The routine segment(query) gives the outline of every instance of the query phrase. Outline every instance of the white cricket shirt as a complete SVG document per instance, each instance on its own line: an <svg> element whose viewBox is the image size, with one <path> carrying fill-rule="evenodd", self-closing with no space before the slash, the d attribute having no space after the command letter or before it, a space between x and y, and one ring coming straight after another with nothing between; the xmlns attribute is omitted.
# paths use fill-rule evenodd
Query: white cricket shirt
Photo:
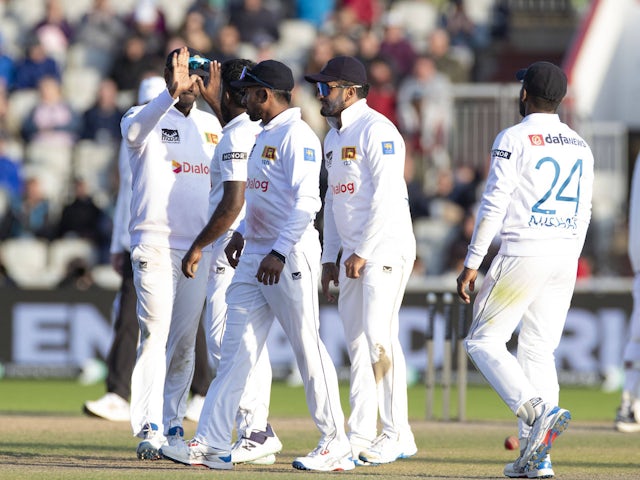
<svg viewBox="0 0 640 480"><path fill-rule="evenodd" d="M416 245L409 208L407 188L404 178L405 146L403 139L395 126L385 117L368 106L365 99L361 99L341 113L342 128L338 129L334 119L328 119L332 128L324 139L324 160L328 175L328 187L325 200L322 263L335 262L341 245L344 259L354 253L369 261L387 263L415 259Z"/></svg>
<svg viewBox="0 0 640 480"><path fill-rule="evenodd" d="M221 125L214 115L198 110L195 105L186 117L173 106L177 101L172 98L167 89L146 105L133 107L126 113L121 122L121 130L127 146L132 175L131 221L129 227L132 248L139 244L145 244L187 250L195 237L207 223L208 199L210 187L209 170L212 156L221 133Z"/></svg>
<svg viewBox="0 0 640 480"><path fill-rule="evenodd" d="M578 256L582 249L591 216L591 205L594 171L594 159L590 148L580 136L560 120L557 114L534 113L527 116L519 123L499 133L494 142L491 153L491 165L486 185L477 214L475 229L464 265L475 270L479 267L493 238L500 230L501 240L500 253L509 256Z"/></svg>
<svg viewBox="0 0 640 480"><path fill-rule="evenodd" d="M629 226L628 253L632 268L635 274L640 273L640 154L636 159L634 170L632 177L629 205L629 211L628 220Z"/></svg>
<svg viewBox="0 0 640 480"><path fill-rule="evenodd" d="M246 113L242 113L226 124L222 131L222 138L217 146L211 163L210 174L211 188L209 196L209 218L213 214L222 199L224 187L222 182L233 181L247 182L247 162L257 136L262 129L259 122L253 122ZM235 229L244 215L244 205L242 209L230 229Z"/></svg>
<svg viewBox="0 0 640 480"><path fill-rule="evenodd" d="M319 177L321 161L321 148L319 139L307 123L302 120L300 108L289 108L278 115L266 124L262 124L263 129L257 137L249 158L245 195L246 205L245 219L241 227L246 243L243 252L250 253L268 254L272 249L287 256L298 243L318 241L318 233L313 224L315 217L321 206L319 194Z"/></svg>

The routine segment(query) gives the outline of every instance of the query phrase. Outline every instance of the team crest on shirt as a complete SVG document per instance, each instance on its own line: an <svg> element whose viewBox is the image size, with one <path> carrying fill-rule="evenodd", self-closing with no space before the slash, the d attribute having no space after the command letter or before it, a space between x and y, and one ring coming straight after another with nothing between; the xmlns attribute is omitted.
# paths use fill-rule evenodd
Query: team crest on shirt
<svg viewBox="0 0 640 480"><path fill-rule="evenodd" d="M332 160L333 152L331 151L325 153L325 166L326 168L330 168L332 164Z"/></svg>
<svg viewBox="0 0 640 480"><path fill-rule="evenodd" d="M392 141L383 141L382 144L382 151L383 155L385 155L394 154L395 152L394 142Z"/></svg>
<svg viewBox="0 0 640 480"><path fill-rule="evenodd" d="M531 144L533 146L544 146L545 144L543 137L541 134L534 134L528 136Z"/></svg>
<svg viewBox="0 0 640 480"><path fill-rule="evenodd" d="M315 150L311 148L304 148L304 161L315 162Z"/></svg>
<svg viewBox="0 0 640 480"><path fill-rule="evenodd" d="M347 147L343 147L342 150L342 160L345 166L346 165L350 165L352 161L356 160L357 155L356 148L355 146L351 146Z"/></svg>
<svg viewBox="0 0 640 480"><path fill-rule="evenodd" d="M265 146L263 149L262 155L261 156L262 160L265 165L276 160L276 154L277 152L276 147L270 146Z"/></svg>
<svg viewBox="0 0 640 480"><path fill-rule="evenodd" d="M219 143L219 138L217 134L209 132L204 132L204 135L207 143L213 144L216 145Z"/></svg>
<svg viewBox="0 0 640 480"><path fill-rule="evenodd" d="M178 130L172 129L168 129L162 128L161 131L161 141L164 143L180 143L180 138Z"/></svg>

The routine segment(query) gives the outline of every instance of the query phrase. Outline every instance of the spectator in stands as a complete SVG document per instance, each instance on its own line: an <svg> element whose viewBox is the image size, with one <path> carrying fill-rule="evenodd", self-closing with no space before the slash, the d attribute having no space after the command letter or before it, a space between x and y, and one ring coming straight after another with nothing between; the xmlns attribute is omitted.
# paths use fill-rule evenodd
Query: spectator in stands
<svg viewBox="0 0 640 480"><path fill-rule="evenodd" d="M109 144L118 145L121 139L120 121L124 113L118 106L118 90L115 81L106 77L101 82L98 91L96 103L83 113L82 131L80 137L82 139L88 139L103 144Z"/></svg>
<svg viewBox="0 0 640 480"><path fill-rule="evenodd" d="M296 15L298 19L306 21L318 28L322 27L329 18L334 10L336 2L336 0L298 0L296 3Z"/></svg>
<svg viewBox="0 0 640 480"><path fill-rule="evenodd" d="M60 82L56 77L45 76L38 82L39 101L27 116L22 125L21 132L23 139L27 142L46 144L53 148L57 146L70 147L75 143L79 130L79 117L63 96Z"/></svg>
<svg viewBox="0 0 640 480"><path fill-rule="evenodd" d="M362 32L362 33L358 38L358 58L367 66L372 60L380 55L380 50L381 40L374 29L369 29Z"/></svg>
<svg viewBox="0 0 640 480"><path fill-rule="evenodd" d="M19 201L22 193L23 186L23 182L20 162L16 159L10 158L6 151L6 142L9 136L4 132L0 131L0 189L6 193L8 198L8 207L12 202Z"/></svg>
<svg viewBox="0 0 640 480"><path fill-rule="evenodd" d="M10 237L34 237L46 239L50 239L51 235L50 212L49 201L43 194L40 182L37 176L30 176L25 179L23 194L21 198L13 202L11 207L10 232Z"/></svg>
<svg viewBox="0 0 640 480"><path fill-rule="evenodd" d="M110 238L111 225L106 214L96 205L90 193L87 182L81 178L76 178L73 183L74 191L74 195L70 202L65 205L62 210L56 233L56 238L73 237L77 237L90 240L98 249L99 253L101 259L107 260L109 257L108 253Z"/></svg>
<svg viewBox="0 0 640 480"><path fill-rule="evenodd" d="M10 89L13 84L15 72L15 62L13 58L7 54L4 50L5 41L1 31L0 34L0 83L2 83L5 89Z"/></svg>
<svg viewBox="0 0 640 480"><path fill-rule="evenodd" d="M160 69L158 61L154 56L147 53L145 39L139 35L133 34L126 39L122 50L115 60L109 76L115 81L120 91L128 91L135 92L144 72Z"/></svg>
<svg viewBox="0 0 640 480"><path fill-rule="evenodd" d="M450 41L448 32L442 28L436 28L430 33L428 41L428 52L435 61L437 69L448 76L451 82L455 83L468 82L471 80L472 63L466 55L457 55L451 48Z"/></svg>
<svg viewBox="0 0 640 480"><path fill-rule="evenodd" d="M47 54L43 46L36 36L28 40L25 52L25 57L16 64L14 81L13 86L13 90L24 89L33 89L37 88L40 81L45 76L54 78L61 82L61 75L59 67L55 60Z"/></svg>
<svg viewBox="0 0 640 480"><path fill-rule="evenodd" d="M391 61L396 75L396 80L400 81L411 72L412 67L416 59L416 53L412 44L405 34L406 29L398 15L393 13L388 13L384 21L384 32L380 47L380 55L385 57Z"/></svg>
<svg viewBox="0 0 640 480"><path fill-rule="evenodd" d="M255 44L260 40L268 37L272 42L276 42L280 39L279 26L280 19L279 13L272 10L264 5L262 0L243 0L238 6L231 5L230 8L229 24L234 25L239 31L241 42Z"/></svg>
<svg viewBox="0 0 640 480"><path fill-rule="evenodd" d="M464 0L448 0L443 8L438 22L439 26L445 29L449 35L451 45L464 47L473 51L476 47L476 25L470 17L466 10Z"/></svg>
<svg viewBox="0 0 640 480"><path fill-rule="evenodd" d="M438 71L432 58L427 55L421 55L416 60L411 73L406 79L402 81L398 90L398 117L400 129L417 152L422 155L424 161L428 163L443 163L437 156L443 156L447 158L449 135L453 120L453 104L450 80L443 74Z"/></svg>
<svg viewBox="0 0 640 480"><path fill-rule="evenodd" d="M200 12L196 10L192 10L187 13L182 24L178 30L177 34L183 39L183 43L199 51L205 56L209 58L213 48L213 44L212 37L209 36L205 28L205 24L206 20L204 15Z"/></svg>
<svg viewBox="0 0 640 480"><path fill-rule="evenodd" d="M157 0L139 0L136 3L132 13L126 21L128 29L144 41L146 53L153 56L159 56L163 61L166 47L166 42L170 33L166 24L165 16L163 11L159 6Z"/></svg>
<svg viewBox="0 0 640 480"><path fill-rule="evenodd" d="M76 28L75 42L82 45L87 51L85 58L86 66L97 69L105 76L109 72L124 38L126 34L126 28L123 20L111 9L111 0L94 0L92 6L81 18Z"/></svg>
<svg viewBox="0 0 640 480"><path fill-rule="evenodd" d="M73 38L73 29L70 23L66 19L64 10L60 0L46 0L45 5L45 15L43 19L35 25L32 32L43 46L47 55L55 59L59 67L64 67L67 50Z"/></svg>
<svg viewBox="0 0 640 480"><path fill-rule="evenodd" d="M383 6L381 0L342 0L342 6L346 8L351 9L354 13L355 17L360 24L368 28L372 27L378 22L383 11Z"/></svg>
<svg viewBox="0 0 640 480"><path fill-rule="evenodd" d="M387 117L392 123L397 124L397 101L396 80L393 68L389 61L383 57L377 57L371 61L367 67L367 75L370 85L367 102L370 107Z"/></svg>
<svg viewBox="0 0 640 480"><path fill-rule="evenodd" d="M9 102L9 89L5 83L0 80L0 132L5 132L9 129L8 126Z"/></svg>
<svg viewBox="0 0 640 480"><path fill-rule="evenodd" d="M218 30L211 54L210 60L216 60L221 63L227 60L241 57L239 50L241 45L240 34L236 26L228 24L223 26Z"/></svg>
<svg viewBox="0 0 640 480"><path fill-rule="evenodd" d="M204 27L209 37L216 38L221 28L227 24L227 13L225 7L226 2L211 0L194 0L191 6L189 7L188 12L196 11L203 15L205 20Z"/></svg>

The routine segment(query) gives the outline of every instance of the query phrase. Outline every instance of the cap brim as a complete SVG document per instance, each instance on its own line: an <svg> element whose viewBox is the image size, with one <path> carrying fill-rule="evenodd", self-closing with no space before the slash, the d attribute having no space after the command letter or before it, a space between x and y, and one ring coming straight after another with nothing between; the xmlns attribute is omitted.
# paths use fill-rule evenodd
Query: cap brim
<svg viewBox="0 0 640 480"><path fill-rule="evenodd" d="M249 80L239 80L231 81L229 86L239 89L254 86L265 86L254 80L247 79Z"/></svg>
<svg viewBox="0 0 640 480"><path fill-rule="evenodd" d="M327 75L320 73L315 74L305 75L304 77L306 81L311 83L320 82L338 81L339 79L336 77Z"/></svg>
<svg viewBox="0 0 640 480"><path fill-rule="evenodd" d="M525 68L517 71L515 76L518 81L522 81L524 78L527 71L527 68Z"/></svg>
<svg viewBox="0 0 640 480"><path fill-rule="evenodd" d="M209 78L210 75L208 71L198 68L200 69L192 70L190 68L189 73L189 75L196 75L205 78Z"/></svg>

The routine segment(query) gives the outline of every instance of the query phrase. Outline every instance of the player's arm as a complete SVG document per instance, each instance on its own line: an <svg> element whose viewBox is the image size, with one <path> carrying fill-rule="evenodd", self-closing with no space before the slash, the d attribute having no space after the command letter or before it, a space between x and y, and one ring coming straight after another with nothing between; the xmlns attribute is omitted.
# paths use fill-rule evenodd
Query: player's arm
<svg viewBox="0 0 640 480"><path fill-rule="evenodd" d="M244 191L246 182L240 181L225 181L223 184L223 197L206 225L198 235L185 255L182 260L182 271L184 275L190 278L194 278L196 273L197 267L202 255L202 250L208 245L212 243L224 233L228 230L238 216L244 203Z"/></svg>

